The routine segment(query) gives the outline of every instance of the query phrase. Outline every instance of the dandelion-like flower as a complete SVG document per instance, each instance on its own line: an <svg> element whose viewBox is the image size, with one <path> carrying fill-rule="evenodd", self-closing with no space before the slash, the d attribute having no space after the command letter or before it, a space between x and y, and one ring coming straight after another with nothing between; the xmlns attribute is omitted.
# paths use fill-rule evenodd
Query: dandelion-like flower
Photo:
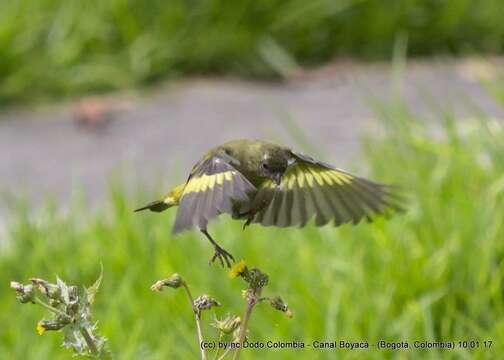
<svg viewBox="0 0 504 360"><path fill-rule="evenodd" d="M44 326L42 321L39 321L36 326L36 330L38 334L39 335L43 335L46 330L46 328Z"/></svg>
<svg viewBox="0 0 504 360"><path fill-rule="evenodd" d="M243 260L241 260L241 261L235 264L234 264L229 273L229 277L232 278L232 279L242 275L246 270L247 269L246 262Z"/></svg>

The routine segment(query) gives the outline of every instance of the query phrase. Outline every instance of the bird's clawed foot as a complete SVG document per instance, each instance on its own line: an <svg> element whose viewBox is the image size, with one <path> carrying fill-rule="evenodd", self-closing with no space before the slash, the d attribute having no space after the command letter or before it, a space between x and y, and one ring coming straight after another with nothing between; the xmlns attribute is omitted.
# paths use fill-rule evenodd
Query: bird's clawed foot
<svg viewBox="0 0 504 360"><path fill-rule="evenodd" d="M248 218L243 225L242 231L243 230L247 229L245 228L249 226L252 220L252 218Z"/></svg>
<svg viewBox="0 0 504 360"><path fill-rule="evenodd" d="M218 258L221 264L223 268L224 266L224 262L228 268L231 268L231 263L235 261L234 257L227 251L218 245L216 244L214 245L215 251L215 252L211 260L210 259L210 263L213 263Z"/></svg>
<svg viewBox="0 0 504 360"><path fill-rule="evenodd" d="M210 259L210 264L212 264L218 258L223 268L225 266L224 262L228 268L231 268L231 263L235 261L233 256L227 251L218 245L215 241L210 235L207 231L206 229L201 229L201 231L207 238L211 243L214 246L215 252L211 260Z"/></svg>

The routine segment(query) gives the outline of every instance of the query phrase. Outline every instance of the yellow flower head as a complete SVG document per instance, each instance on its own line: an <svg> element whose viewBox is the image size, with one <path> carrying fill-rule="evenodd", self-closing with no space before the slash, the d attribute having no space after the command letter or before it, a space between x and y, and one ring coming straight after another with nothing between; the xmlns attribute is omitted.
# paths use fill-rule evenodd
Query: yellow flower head
<svg viewBox="0 0 504 360"><path fill-rule="evenodd" d="M241 261L235 264L234 264L229 273L229 277L233 279L241 275L246 269L246 264L244 260L241 260Z"/></svg>
<svg viewBox="0 0 504 360"><path fill-rule="evenodd" d="M40 321L37 323L36 330L38 334L39 335L43 335L43 334L46 330L46 329L43 324L42 321Z"/></svg>

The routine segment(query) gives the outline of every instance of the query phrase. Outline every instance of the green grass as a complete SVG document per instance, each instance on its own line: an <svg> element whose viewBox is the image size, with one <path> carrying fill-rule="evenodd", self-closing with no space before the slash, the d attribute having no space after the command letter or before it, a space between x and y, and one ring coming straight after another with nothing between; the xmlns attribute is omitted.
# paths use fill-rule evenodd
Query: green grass
<svg viewBox="0 0 504 360"><path fill-rule="evenodd" d="M396 38L407 36L410 55L471 53L475 51L502 52L504 44L504 9L501 0L481 0L476 6L469 0L449 0L443 1L421 0L385 1L377 0L293 0L193 1L187 0L159 1L14 0L2 2L0 14L0 103L32 101L36 99L126 88L149 83L162 78L191 74L231 74L260 77L282 76L297 66L318 64L339 55L378 59L389 58Z"/></svg>
<svg viewBox="0 0 504 360"><path fill-rule="evenodd" d="M269 294L281 294L295 312L291 320L266 305L258 307L251 320L250 339L255 340L367 340L372 344L381 339L398 340L493 340L492 349L444 351L339 351L349 359L370 358L495 358L504 352L504 308L503 291L504 269L504 175L504 131L486 120L470 123L458 123L447 115L443 121L443 131L433 138L421 123L399 105L381 109L386 130L383 140L368 141L366 159L374 179L401 184L409 195L408 213L388 220L380 219L376 223L352 226L278 230L253 226L242 232L240 223L224 219L210 227L214 235L232 253L270 274ZM50 208L43 217L33 218L20 208L9 234L8 246L0 252L0 359L68 359L68 352L58 347L62 337L57 333L36 334L35 325L42 315L41 308L18 304L8 286L10 280L26 281L31 275L50 278L58 274L70 283L91 284L97 276L102 262L105 274L102 289L98 296L94 314L114 353L121 359L144 359L191 358L197 356L193 320L183 292L170 290L155 295L148 288L154 281L176 271L187 279L195 294L206 292L220 300L224 306L216 313L243 312L244 303L239 294L244 285L239 279L230 280L221 268L206 264L212 252L209 245L198 233L187 233L175 238L169 234L174 214L135 214L130 210L143 201L125 198L121 191L112 191L109 210L91 216L78 207L65 217ZM261 350L257 353L245 351L245 358L334 358L334 352L306 350L302 352Z"/></svg>

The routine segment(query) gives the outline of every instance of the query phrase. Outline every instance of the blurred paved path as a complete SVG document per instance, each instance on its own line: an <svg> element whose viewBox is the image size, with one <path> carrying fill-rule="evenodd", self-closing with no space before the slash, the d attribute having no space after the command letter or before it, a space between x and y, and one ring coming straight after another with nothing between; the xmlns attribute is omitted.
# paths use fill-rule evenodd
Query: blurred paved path
<svg viewBox="0 0 504 360"><path fill-rule="evenodd" d="M296 141L289 130L293 120L304 133L304 137L323 152L327 160L341 167L358 155L360 134L364 130L373 130L373 113L368 100L371 95L386 99L392 84L392 68L387 65L354 65L347 63L339 63L306 74L284 84L263 84L218 80L190 80L157 90L154 94L135 99L127 98L127 107L115 112L113 121L104 129L90 132L75 125L71 106L56 109L33 112L8 112L0 115L0 192L21 194L38 204L42 198L53 197L62 204L68 204L76 188L82 188L87 200L96 205L106 194L111 174L117 173L131 185L140 184L151 191L155 184L165 186L159 192L183 178L192 165L207 148L230 139L243 137L268 139L294 145ZM487 94L476 79L494 77L497 66L503 63L501 59L493 59L491 64L469 61L416 63L408 65L404 71L401 92L413 111L426 118L432 117L430 101L463 117L472 113L467 104L471 102L493 116L503 117L503 112Z"/></svg>

